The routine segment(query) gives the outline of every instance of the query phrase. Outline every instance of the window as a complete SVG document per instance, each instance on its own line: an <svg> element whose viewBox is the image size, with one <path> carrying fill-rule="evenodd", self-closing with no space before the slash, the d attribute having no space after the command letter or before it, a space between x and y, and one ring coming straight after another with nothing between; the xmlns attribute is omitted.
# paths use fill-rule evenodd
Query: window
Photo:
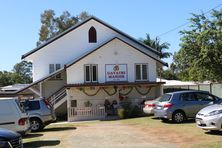
<svg viewBox="0 0 222 148"><path fill-rule="evenodd" d="M208 102L215 101L214 97L210 95L202 93L196 93L196 97L198 101L207 101Z"/></svg>
<svg viewBox="0 0 222 148"><path fill-rule="evenodd" d="M170 101L170 100L172 96L172 95L169 94L165 94L159 98L159 102L165 102Z"/></svg>
<svg viewBox="0 0 222 148"><path fill-rule="evenodd" d="M136 64L135 67L136 81L143 81L148 80L148 64Z"/></svg>
<svg viewBox="0 0 222 148"><path fill-rule="evenodd" d="M39 101L28 101L28 109L26 110L39 110L40 108L40 106Z"/></svg>
<svg viewBox="0 0 222 148"><path fill-rule="evenodd" d="M93 64L88 64L84 66L85 76L85 82L98 82L98 70L97 65Z"/></svg>
<svg viewBox="0 0 222 148"><path fill-rule="evenodd" d="M49 74L50 74L60 69L61 68L61 64L49 64ZM61 74L57 74L53 79L61 79Z"/></svg>
<svg viewBox="0 0 222 148"><path fill-rule="evenodd" d="M182 101L196 101L196 100L193 93L184 93L183 95L182 93L180 97Z"/></svg>
<svg viewBox="0 0 222 148"><path fill-rule="evenodd" d="M88 35L89 39L89 43L96 43L97 41L97 36L96 29L93 27L92 26L89 30Z"/></svg>
<svg viewBox="0 0 222 148"><path fill-rule="evenodd" d="M77 100L71 100L71 107L77 107Z"/></svg>

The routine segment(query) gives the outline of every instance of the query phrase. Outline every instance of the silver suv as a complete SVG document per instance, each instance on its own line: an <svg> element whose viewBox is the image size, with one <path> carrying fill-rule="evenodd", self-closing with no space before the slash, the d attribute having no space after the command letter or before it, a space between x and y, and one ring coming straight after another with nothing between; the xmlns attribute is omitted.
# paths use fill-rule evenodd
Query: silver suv
<svg viewBox="0 0 222 148"><path fill-rule="evenodd" d="M55 113L53 109L49 103L44 99L36 99L32 100L27 100L23 102L23 104L25 108L28 113L30 120L31 127L31 131L35 132L40 130L44 128L44 127L52 122L54 122L56 119Z"/></svg>
<svg viewBox="0 0 222 148"><path fill-rule="evenodd" d="M175 122L177 123L181 123L182 122L188 118L195 118L196 114L203 108L209 105L214 104L221 100L221 99L205 91L177 91L179 92L167 93L162 96L154 109L154 114L155 116L160 118L163 120L167 120L171 119Z"/></svg>

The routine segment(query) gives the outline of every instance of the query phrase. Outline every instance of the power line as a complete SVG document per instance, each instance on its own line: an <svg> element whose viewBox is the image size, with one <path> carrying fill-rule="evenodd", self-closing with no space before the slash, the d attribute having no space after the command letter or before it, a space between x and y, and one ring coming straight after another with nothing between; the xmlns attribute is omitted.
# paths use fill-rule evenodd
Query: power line
<svg viewBox="0 0 222 148"><path fill-rule="evenodd" d="M170 29L170 30L160 34L156 37L159 37L165 35L178 29L190 23L191 22L188 22L184 23L172 29ZM207 14L211 12L211 11L220 7L221 5L222 7L222 4L220 4L218 5L213 8L209 10L202 14Z"/></svg>

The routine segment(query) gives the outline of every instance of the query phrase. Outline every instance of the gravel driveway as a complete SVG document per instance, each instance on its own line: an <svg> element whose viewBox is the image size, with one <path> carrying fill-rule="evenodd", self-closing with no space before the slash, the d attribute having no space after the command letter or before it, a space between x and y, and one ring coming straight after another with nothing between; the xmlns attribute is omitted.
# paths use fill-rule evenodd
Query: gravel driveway
<svg viewBox="0 0 222 148"><path fill-rule="evenodd" d="M169 123L167 124L163 123L158 120L146 117L145 118L141 118L129 120L103 121L80 122L78 123L56 123L49 126L41 132L36 133L32 133L25 137L24 138L24 147L51 147L74 148L153 148L151 147L160 148L189 147L192 145L196 144L198 145L194 147L202 147L198 144L203 144L206 148L205 144L214 145L211 147L221 147L222 144L221 141L222 132L215 135L214 134L206 133L196 127L194 123L177 124L173 124Z"/></svg>
<svg viewBox="0 0 222 148"><path fill-rule="evenodd" d="M147 139L147 134L138 129L118 121L112 122L114 121L105 122L94 122L89 123L77 124L77 126L70 126L68 122L67 124L61 124L62 126L58 125L60 124L53 125L42 132L36 133L32 133L25 138L25 142L24 147L61 147L74 148L72 147L79 148L109 148L113 147L118 148L118 147L123 148L130 148L165 147L174 147L174 145L167 143L157 143L155 139L154 142L152 135L148 135L151 137Z"/></svg>

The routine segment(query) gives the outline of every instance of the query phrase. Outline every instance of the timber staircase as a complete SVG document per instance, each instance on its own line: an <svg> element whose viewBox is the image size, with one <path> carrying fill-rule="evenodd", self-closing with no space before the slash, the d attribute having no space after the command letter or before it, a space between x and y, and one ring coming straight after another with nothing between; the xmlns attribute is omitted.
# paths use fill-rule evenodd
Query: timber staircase
<svg viewBox="0 0 222 148"><path fill-rule="evenodd" d="M67 101L67 96L66 89L67 88L63 87L57 91L51 95L51 96L47 98L48 102L52 105L54 109L56 109L66 101Z"/></svg>

